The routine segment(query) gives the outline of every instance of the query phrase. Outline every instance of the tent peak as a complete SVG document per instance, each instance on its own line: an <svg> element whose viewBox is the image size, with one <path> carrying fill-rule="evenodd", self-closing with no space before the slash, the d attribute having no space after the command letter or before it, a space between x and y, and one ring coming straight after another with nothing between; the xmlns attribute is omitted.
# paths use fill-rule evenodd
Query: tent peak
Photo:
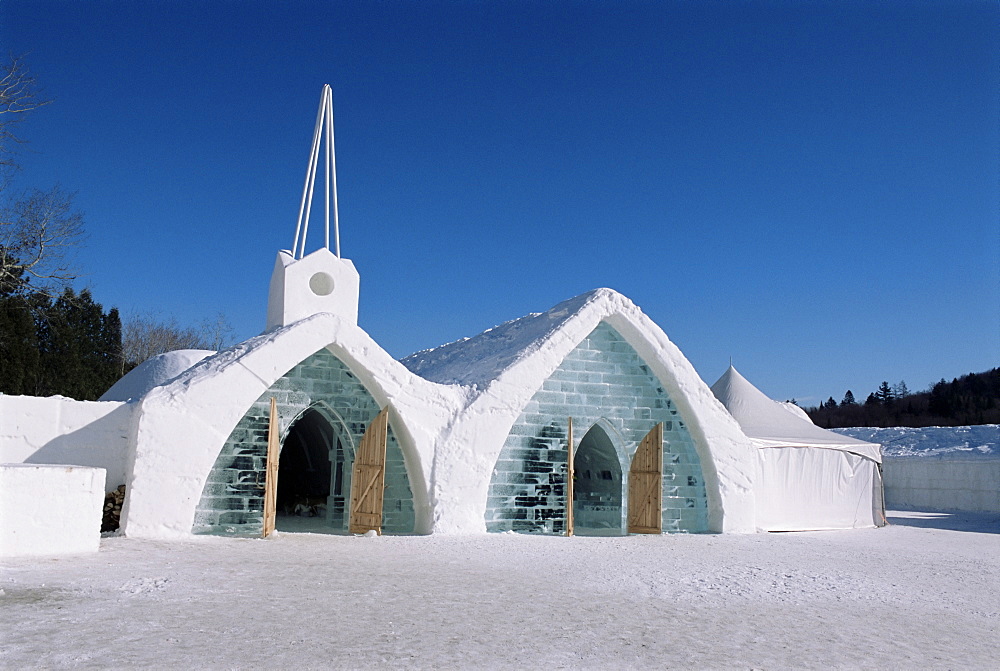
<svg viewBox="0 0 1000 671"><path fill-rule="evenodd" d="M758 389L731 366L710 389L736 420L746 434L759 447L815 447L852 452L876 461L881 461L879 445L857 440L815 426L805 414L792 410L782 403L772 399Z"/></svg>

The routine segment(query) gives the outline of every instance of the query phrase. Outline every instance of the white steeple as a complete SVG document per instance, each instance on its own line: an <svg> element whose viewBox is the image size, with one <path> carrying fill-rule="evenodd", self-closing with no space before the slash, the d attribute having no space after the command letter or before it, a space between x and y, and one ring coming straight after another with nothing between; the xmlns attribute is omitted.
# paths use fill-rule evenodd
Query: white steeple
<svg viewBox="0 0 1000 671"><path fill-rule="evenodd" d="M351 261L340 257L339 229L333 124L333 102L331 86L324 85L315 127L294 241L291 250L283 250L278 253L270 284L266 331L321 312L329 312L355 323L357 322L360 277ZM306 245L316 176L322 147L324 155L325 179L324 246L306 255ZM331 210L333 215L334 233L334 252L330 252L330 220Z"/></svg>

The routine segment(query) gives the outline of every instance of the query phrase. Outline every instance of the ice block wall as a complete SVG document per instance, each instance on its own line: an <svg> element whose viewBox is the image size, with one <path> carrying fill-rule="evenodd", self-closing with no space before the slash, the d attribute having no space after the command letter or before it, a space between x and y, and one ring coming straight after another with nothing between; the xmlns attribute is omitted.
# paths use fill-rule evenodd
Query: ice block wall
<svg viewBox="0 0 1000 671"><path fill-rule="evenodd" d="M707 531L707 501L700 463L694 444L673 402L638 354L612 327L603 322L573 350L533 396L511 430L498 459L490 485L486 516L487 531L562 533L565 527L565 479L567 418L573 417L575 445L595 423L602 419L618 444L622 480L627 480L628 467L640 440L658 422L664 423L663 531ZM621 518L623 533L627 504L627 482L622 482ZM604 519L609 511L601 510Z"/></svg>

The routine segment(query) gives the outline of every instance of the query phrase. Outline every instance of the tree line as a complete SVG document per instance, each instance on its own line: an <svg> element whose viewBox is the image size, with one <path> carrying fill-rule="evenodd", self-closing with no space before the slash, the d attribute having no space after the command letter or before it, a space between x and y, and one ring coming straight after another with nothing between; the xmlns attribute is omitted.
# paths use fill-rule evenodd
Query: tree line
<svg viewBox="0 0 1000 671"><path fill-rule="evenodd" d="M87 289L77 292L68 286L55 296L33 289L28 281L0 281L0 393L12 395L50 396L61 395L80 400L96 400L126 373L152 356L179 349L221 349L227 345L231 329L223 316L198 328L179 326L175 320L166 321L147 315L132 316L124 325L117 309L104 310Z"/></svg>
<svg viewBox="0 0 1000 671"><path fill-rule="evenodd" d="M81 400L95 400L123 374L127 366L122 354L122 324L117 308L106 311L92 297L88 289L78 293L68 287L54 299L42 292L29 291L27 283L14 286L0 286L0 393L45 396L58 394Z"/></svg>
<svg viewBox="0 0 1000 671"><path fill-rule="evenodd" d="M79 278L71 253L85 239L83 217L73 206L73 196L56 187L15 192L12 188L18 168L18 148L26 143L18 129L28 114L51 103L41 94L22 57L13 57L0 64L0 393L15 395L62 395L81 400L95 400L124 374L152 355L177 349L220 349L227 344L231 329L222 315L198 329L180 327L174 320L163 321L150 316L135 315L124 324L116 308L105 311L86 288L78 292L70 285Z"/></svg>
<svg viewBox="0 0 1000 671"><path fill-rule="evenodd" d="M903 426L912 427L941 426L957 426L1000 423L1000 367L984 372L964 375L949 382L943 378L925 391L910 393L904 381L894 386L884 382L863 401L858 401L850 389L839 403L831 397L819 406L805 409L815 424L825 428L854 427L858 426L885 427Z"/></svg>

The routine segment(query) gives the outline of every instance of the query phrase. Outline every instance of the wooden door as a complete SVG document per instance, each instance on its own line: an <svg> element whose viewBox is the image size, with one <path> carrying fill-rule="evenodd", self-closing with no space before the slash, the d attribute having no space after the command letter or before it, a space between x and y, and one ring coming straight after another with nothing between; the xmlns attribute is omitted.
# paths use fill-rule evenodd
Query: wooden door
<svg viewBox="0 0 1000 671"><path fill-rule="evenodd" d="M566 515L566 536L574 536L574 487L575 475L574 460L573 437L573 427L572 418L568 418L567 455L567 471L565 488L567 504Z"/></svg>
<svg viewBox="0 0 1000 671"><path fill-rule="evenodd" d="M628 520L628 533L639 533L658 534L662 532L662 462L663 426L660 422L643 438L633 458L629 473Z"/></svg>
<svg viewBox="0 0 1000 671"><path fill-rule="evenodd" d="M356 452L352 474L349 527L349 532L361 534L373 530L381 534L385 472L388 406L376 416L367 429Z"/></svg>
<svg viewBox="0 0 1000 671"><path fill-rule="evenodd" d="M275 530L276 522L276 500L279 458L280 447L279 442L279 426L276 399L272 396L270 403L268 434L268 442L265 471L265 488L262 537L266 537Z"/></svg>

